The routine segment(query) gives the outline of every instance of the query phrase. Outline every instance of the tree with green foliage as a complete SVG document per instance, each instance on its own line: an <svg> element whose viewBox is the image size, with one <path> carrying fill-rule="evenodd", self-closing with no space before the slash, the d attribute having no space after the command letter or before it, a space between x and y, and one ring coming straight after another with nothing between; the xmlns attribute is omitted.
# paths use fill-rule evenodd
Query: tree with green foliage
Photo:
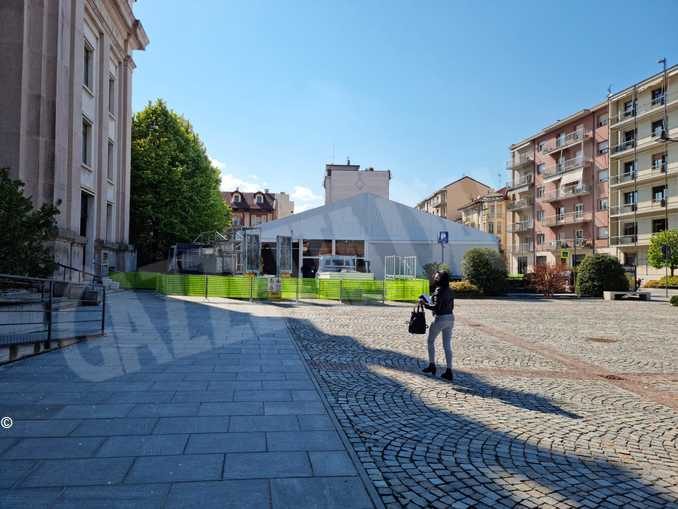
<svg viewBox="0 0 678 509"><path fill-rule="evenodd" d="M653 267L657 269L667 267L670 271L670 275L674 276L675 269L678 268L678 230L673 229L655 233L651 236L648 252L648 263ZM661 247L665 245L668 246L670 251L670 257L666 260Z"/></svg>
<svg viewBox="0 0 678 509"><path fill-rule="evenodd" d="M629 288L629 280L626 275L624 268L615 257L605 254L593 254L585 257L577 268L576 285L575 289L578 296L591 297L602 297L604 291L627 291Z"/></svg>
<svg viewBox="0 0 678 509"><path fill-rule="evenodd" d="M139 252L140 265L167 258L171 245L180 242L190 242L202 232L222 232L230 222L230 210L220 194L220 172L212 165L202 141L186 119L168 108L164 101L158 100L147 105L145 109L134 115L132 129L131 174L131 237Z"/></svg>
<svg viewBox="0 0 678 509"><path fill-rule="evenodd" d="M54 273L56 266L51 248L49 243L56 238L58 231L56 219L59 213L58 208L51 204L44 204L39 208L34 208L30 197L25 196L23 191L24 183L10 178L8 169L0 169L0 273L36 277L49 277Z"/></svg>
<svg viewBox="0 0 678 509"><path fill-rule="evenodd" d="M503 293L506 287L507 270L504 260L498 251L490 248L475 248L467 251L464 256L462 263L462 271L464 278L473 284L486 295L497 295Z"/></svg>

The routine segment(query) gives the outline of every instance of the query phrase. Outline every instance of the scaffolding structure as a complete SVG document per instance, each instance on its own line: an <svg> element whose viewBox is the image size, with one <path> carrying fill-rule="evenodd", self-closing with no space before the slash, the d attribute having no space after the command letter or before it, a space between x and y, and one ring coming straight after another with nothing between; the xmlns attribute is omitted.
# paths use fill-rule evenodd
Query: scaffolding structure
<svg viewBox="0 0 678 509"><path fill-rule="evenodd" d="M186 274L220 274L224 275L253 274L258 274L260 270L261 249L260 232L258 228L239 227L230 229L224 234L217 232L203 232L190 243L178 243L170 248L168 272Z"/></svg>
<svg viewBox="0 0 678 509"><path fill-rule="evenodd" d="M417 260L417 256L403 256L391 255L385 257L384 271L385 279L416 279Z"/></svg>

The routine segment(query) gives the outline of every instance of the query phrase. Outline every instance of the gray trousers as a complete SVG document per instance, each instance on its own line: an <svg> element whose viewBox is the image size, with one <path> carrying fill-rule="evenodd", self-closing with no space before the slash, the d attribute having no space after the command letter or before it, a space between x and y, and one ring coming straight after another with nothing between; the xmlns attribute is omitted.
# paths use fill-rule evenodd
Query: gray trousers
<svg viewBox="0 0 678 509"><path fill-rule="evenodd" d="M452 352L451 345L452 333L454 325L454 314L437 316L436 317L429 327L428 340L428 355L430 364L435 364L435 340L439 333L442 332L443 344L446 360L447 369L451 369L452 365Z"/></svg>

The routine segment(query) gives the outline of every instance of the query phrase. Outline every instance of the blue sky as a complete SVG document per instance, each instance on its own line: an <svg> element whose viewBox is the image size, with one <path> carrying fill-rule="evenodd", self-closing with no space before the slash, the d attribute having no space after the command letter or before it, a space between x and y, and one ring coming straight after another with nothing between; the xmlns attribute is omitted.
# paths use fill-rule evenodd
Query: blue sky
<svg viewBox="0 0 678 509"><path fill-rule="evenodd" d="M190 120L222 172L222 187L260 188L291 192L299 210L322 203L324 163L345 161L392 171L391 198L412 205L435 189L465 174L497 187L505 182L508 146L560 118L603 100L609 85L616 91L660 70L656 59L666 56L670 65L678 63L678 2L672 0L626 1L375 1L311 1L139 0L134 7L152 41L146 51L135 53L134 110L159 97Z"/></svg>

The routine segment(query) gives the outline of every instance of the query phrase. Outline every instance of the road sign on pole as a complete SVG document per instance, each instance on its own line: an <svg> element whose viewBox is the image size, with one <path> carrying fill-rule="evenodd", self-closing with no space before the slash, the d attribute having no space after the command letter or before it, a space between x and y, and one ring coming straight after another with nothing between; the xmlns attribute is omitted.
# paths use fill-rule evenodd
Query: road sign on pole
<svg viewBox="0 0 678 509"><path fill-rule="evenodd" d="M449 239L449 232L447 231L439 231L438 238L438 242L441 246L441 263L445 263L444 252L444 248L447 243L448 243Z"/></svg>

